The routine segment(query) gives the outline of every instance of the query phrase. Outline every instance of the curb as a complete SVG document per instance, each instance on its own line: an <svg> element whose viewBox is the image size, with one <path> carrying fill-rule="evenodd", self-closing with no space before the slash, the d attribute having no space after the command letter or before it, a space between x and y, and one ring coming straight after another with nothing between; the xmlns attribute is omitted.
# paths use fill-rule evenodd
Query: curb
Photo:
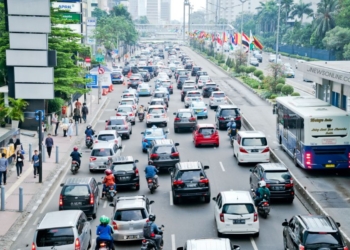
<svg viewBox="0 0 350 250"><path fill-rule="evenodd" d="M64 168L69 164L70 160L71 159L67 159L65 163L64 163L59 167L54 175L49 182L48 182L46 187L42 193L41 192L40 198L36 203L36 205L28 212L21 212L27 215L27 217L18 230L15 236L11 239L12 241L10 245L10 247L12 246L13 242L15 242L18 237L33 215L37 210L39 207L43 202L44 197L46 197L48 192L50 191L50 189L54 184L63 171ZM109 99L108 97L102 99L99 107L92 118L90 122L91 124L94 123L98 115L100 115L100 112L102 109L106 104ZM16 224L17 220L21 218L21 216L20 216L11 227L9 230L10 231L12 227ZM76 139L77 140L79 139L79 135Z"/></svg>

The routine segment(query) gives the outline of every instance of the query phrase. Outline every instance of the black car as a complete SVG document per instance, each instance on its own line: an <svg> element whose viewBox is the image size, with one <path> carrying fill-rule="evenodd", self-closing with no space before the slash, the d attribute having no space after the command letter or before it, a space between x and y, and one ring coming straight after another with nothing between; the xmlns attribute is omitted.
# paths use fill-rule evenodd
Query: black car
<svg viewBox="0 0 350 250"><path fill-rule="evenodd" d="M197 72L201 71L202 68L197 66L195 66L192 68L191 75L192 76L197 76Z"/></svg>
<svg viewBox="0 0 350 250"><path fill-rule="evenodd" d="M151 79L150 75L148 71L146 71L142 70L144 71L140 71L138 72L142 75L144 83L145 82L149 82Z"/></svg>
<svg viewBox="0 0 350 250"><path fill-rule="evenodd" d="M98 185L94 177L69 177L65 182L61 184L62 189L60 194L59 201L59 210L82 210L88 217L91 216L95 220L98 207L100 191Z"/></svg>
<svg viewBox="0 0 350 250"><path fill-rule="evenodd" d="M196 74L196 83L198 83L199 77L202 75L207 75L209 74L205 71L197 71Z"/></svg>
<svg viewBox="0 0 350 250"><path fill-rule="evenodd" d="M153 165L159 170L164 169L168 169L169 167L173 167L177 164L176 163L180 162L180 155L178 149L177 151L177 146L179 146L179 143L174 143L173 140L169 139L163 139L161 140L153 140L151 145L148 150L148 159L153 161Z"/></svg>
<svg viewBox="0 0 350 250"><path fill-rule="evenodd" d="M187 75L180 75L177 81L177 89L182 89L182 87L185 81L190 79L189 78Z"/></svg>
<svg viewBox="0 0 350 250"><path fill-rule="evenodd" d="M122 70L123 77L124 76L126 76L130 71L131 67L127 66L125 66Z"/></svg>
<svg viewBox="0 0 350 250"><path fill-rule="evenodd" d="M187 62L184 68L185 69L193 71L192 70L193 66L192 62Z"/></svg>
<svg viewBox="0 0 350 250"><path fill-rule="evenodd" d="M171 181L173 201L174 204L179 204L182 198L191 198L193 197L204 198L205 203L209 203L211 194L209 181L204 170L209 169L209 166L203 166L201 162L196 161L194 162L180 162L176 164L174 169L169 169L171 176Z"/></svg>
<svg viewBox="0 0 350 250"><path fill-rule="evenodd" d="M159 52L158 55L160 58L164 59L165 55L164 57L164 52Z"/></svg>
<svg viewBox="0 0 350 250"><path fill-rule="evenodd" d="M289 221L285 220L282 224L283 228L283 240L285 249L292 249L319 250L323 249L332 250L339 250L348 249L339 229L340 223L334 221L330 216L322 215L315 215L309 214L307 215L296 215L292 217Z"/></svg>
<svg viewBox="0 0 350 250"><path fill-rule="evenodd" d="M227 128L227 124L230 120L232 118L236 119L235 120L236 126L239 131L241 128L241 122L240 109L235 105L231 104L227 104L225 105L219 105L217 108L215 116L215 121L216 125L219 129L223 129L226 130Z"/></svg>
<svg viewBox="0 0 350 250"><path fill-rule="evenodd" d="M208 83L210 84L206 84L202 89L202 93L203 97L210 97L212 92L214 91L218 91L219 89L219 87L214 83Z"/></svg>
<svg viewBox="0 0 350 250"><path fill-rule="evenodd" d="M139 160L134 160L132 156L119 156L114 158L113 159L113 163L111 167L111 169L115 178L117 188L121 187L125 187L134 188L139 191L140 187L139 171L136 165L137 161Z"/></svg>
<svg viewBox="0 0 350 250"><path fill-rule="evenodd" d="M175 79L178 80L179 77L182 76L189 76L188 73L188 71L183 69L176 71L175 75Z"/></svg>
<svg viewBox="0 0 350 250"><path fill-rule="evenodd" d="M270 199L285 199L292 204L294 197L294 186L292 177L289 171L283 164L277 163L260 163L262 164L257 164L255 168L251 169L250 182L250 188L256 190L258 187L258 182L262 180L266 181L266 187L269 188L271 194Z"/></svg>
<svg viewBox="0 0 350 250"><path fill-rule="evenodd" d="M131 77L127 82L128 89L129 88L137 89L139 85L140 83L141 85L141 79L138 77Z"/></svg>
<svg viewBox="0 0 350 250"><path fill-rule="evenodd" d="M181 96L181 101L184 102L184 99L188 91L197 90L196 86L184 86L182 87Z"/></svg>
<svg viewBox="0 0 350 250"><path fill-rule="evenodd" d="M180 129L188 129L192 131L195 127L197 124L197 118L193 111L189 109L179 109L176 113L172 113L176 116L174 119L174 132L177 133L178 133Z"/></svg>

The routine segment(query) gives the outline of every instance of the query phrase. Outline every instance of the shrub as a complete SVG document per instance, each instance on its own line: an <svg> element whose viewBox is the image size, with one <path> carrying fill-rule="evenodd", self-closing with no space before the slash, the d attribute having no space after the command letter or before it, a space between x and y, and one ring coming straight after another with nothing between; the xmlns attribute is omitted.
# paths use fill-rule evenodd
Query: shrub
<svg viewBox="0 0 350 250"><path fill-rule="evenodd" d="M293 96L299 96L301 95L297 92L294 92L290 95Z"/></svg>
<svg viewBox="0 0 350 250"><path fill-rule="evenodd" d="M262 73L259 77L260 80L263 81L265 77Z"/></svg>
<svg viewBox="0 0 350 250"><path fill-rule="evenodd" d="M262 93L261 96L266 99L269 99L272 95L273 94L269 91L266 91Z"/></svg>
<svg viewBox="0 0 350 250"><path fill-rule="evenodd" d="M64 105L65 101L61 98L55 98L53 99L48 101L48 113L60 113L61 111L61 107Z"/></svg>
<svg viewBox="0 0 350 250"><path fill-rule="evenodd" d="M255 89L259 88L260 83L258 83L260 82L256 80L249 77L243 76L242 78L243 82L250 86L251 87Z"/></svg>
<svg viewBox="0 0 350 250"><path fill-rule="evenodd" d="M231 62L229 66L231 68L235 68L235 63L234 59L231 59Z"/></svg>
<svg viewBox="0 0 350 250"><path fill-rule="evenodd" d="M229 68L231 65L231 60L229 56L226 62L226 64Z"/></svg>
<svg viewBox="0 0 350 250"><path fill-rule="evenodd" d="M252 88L254 89L258 89L260 85L260 83L258 82L253 82L251 85Z"/></svg>
<svg viewBox="0 0 350 250"><path fill-rule="evenodd" d="M238 67L238 71L239 73L243 73L246 72L246 68L248 67L242 65Z"/></svg>
<svg viewBox="0 0 350 250"><path fill-rule="evenodd" d="M285 78L281 77L277 79L277 83L280 83L285 84L286 80Z"/></svg>
<svg viewBox="0 0 350 250"><path fill-rule="evenodd" d="M294 92L294 88L292 86L288 85L284 85L281 90L283 94L288 95L292 94Z"/></svg>
<svg viewBox="0 0 350 250"><path fill-rule="evenodd" d="M276 90L277 92L281 92L282 89L284 85L285 84L279 83L276 85Z"/></svg>
<svg viewBox="0 0 350 250"><path fill-rule="evenodd" d="M253 73L256 69L256 67L252 66L248 67L247 66L246 73L250 74L248 73Z"/></svg>
<svg viewBox="0 0 350 250"><path fill-rule="evenodd" d="M277 95L276 94L272 94L269 99L276 99Z"/></svg>
<svg viewBox="0 0 350 250"><path fill-rule="evenodd" d="M254 76L256 76L258 79L262 74L263 76L263 71L257 69L253 72Z"/></svg>

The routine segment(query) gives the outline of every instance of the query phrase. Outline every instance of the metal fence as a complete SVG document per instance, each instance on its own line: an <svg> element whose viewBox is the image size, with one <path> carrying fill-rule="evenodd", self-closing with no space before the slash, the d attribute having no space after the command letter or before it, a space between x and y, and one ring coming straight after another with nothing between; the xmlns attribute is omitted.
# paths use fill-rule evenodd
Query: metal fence
<svg viewBox="0 0 350 250"><path fill-rule="evenodd" d="M326 60L331 61L336 59L335 53L332 51L320 49L317 49L313 47L304 47L293 45L281 45L280 44L279 49L280 52L284 52L290 54L298 55L321 60Z"/></svg>

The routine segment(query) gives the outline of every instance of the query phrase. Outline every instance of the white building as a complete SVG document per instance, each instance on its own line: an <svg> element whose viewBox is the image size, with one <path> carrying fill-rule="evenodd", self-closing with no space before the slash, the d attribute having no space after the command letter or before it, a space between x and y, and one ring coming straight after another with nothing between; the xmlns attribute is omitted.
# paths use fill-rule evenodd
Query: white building
<svg viewBox="0 0 350 250"><path fill-rule="evenodd" d="M128 10L132 17L132 19L137 19L139 17L138 12L138 4L139 0L129 0L129 3Z"/></svg>
<svg viewBox="0 0 350 250"><path fill-rule="evenodd" d="M161 5L160 16L161 20L167 23L169 23L171 20L171 0L161 0Z"/></svg>
<svg viewBox="0 0 350 250"><path fill-rule="evenodd" d="M145 16L147 16L147 0L138 0L138 17Z"/></svg>
<svg viewBox="0 0 350 250"><path fill-rule="evenodd" d="M147 15L146 15L151 25L152 24L160 24L160 22L161 2L160 0L147 0Z"/></svg>

